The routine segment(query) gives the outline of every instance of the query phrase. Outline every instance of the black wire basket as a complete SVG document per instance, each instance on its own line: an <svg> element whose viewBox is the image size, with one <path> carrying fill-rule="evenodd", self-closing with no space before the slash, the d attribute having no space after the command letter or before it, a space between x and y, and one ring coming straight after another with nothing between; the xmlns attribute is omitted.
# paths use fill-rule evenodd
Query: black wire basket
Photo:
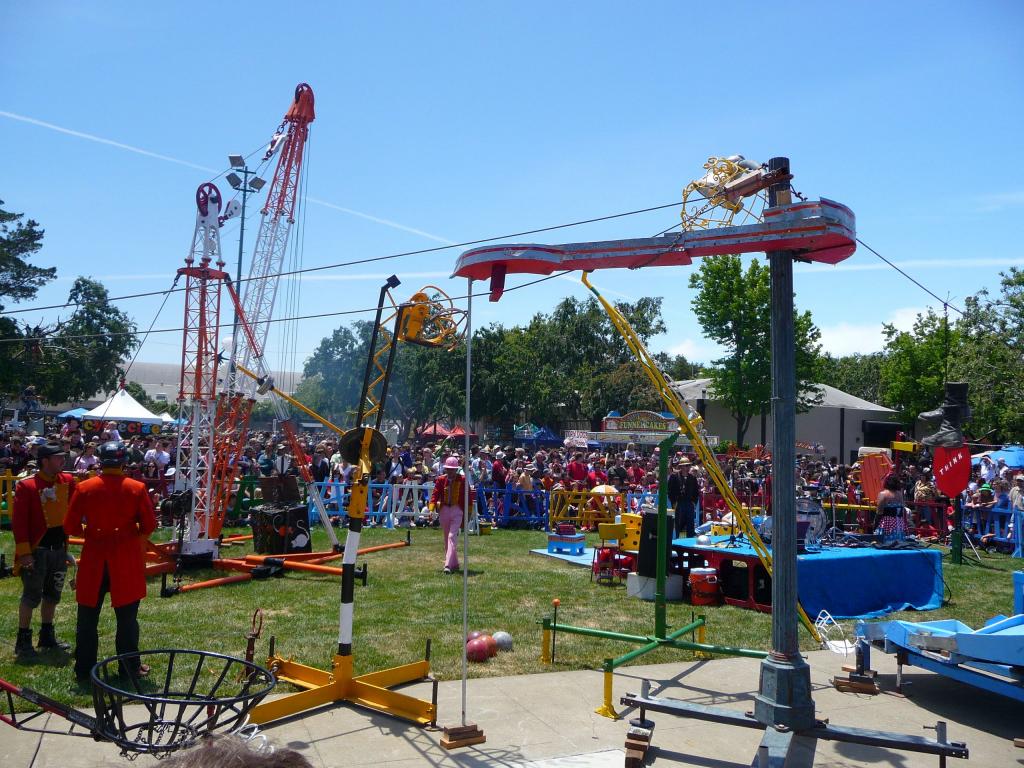
<svg viewBox="0 0 1024 768"><path fill-rule="evenodd" d="M246 726L250 712L273 688L276 682L269 670L251 662L218 653L183 649L163 649L118 655L99 662L92 670L93 695L97 724L97 735L120 746L123 752L160 756L191 745L207 734L234 732ZM147 675L139 674L144 665L150 669Z"/></svg>

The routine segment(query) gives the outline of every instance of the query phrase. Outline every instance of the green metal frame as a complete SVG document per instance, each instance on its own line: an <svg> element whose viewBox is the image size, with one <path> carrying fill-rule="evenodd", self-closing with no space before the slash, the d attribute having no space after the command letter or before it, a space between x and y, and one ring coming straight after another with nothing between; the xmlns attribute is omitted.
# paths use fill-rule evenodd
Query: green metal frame
<svg viewBox="0 0 1024 768"><path fill-rule="evenodd" d="M659 443L659 477L655 609L654 635L637 635L599 629L559 624L557 620L557 607L554 616L542 618L542 660L546 663L553 662L555 638L561 632L637 644L641 646L615 658L606 658L602 666L604 677L604 702L595 712L616 720L619 716L612 704L612 677L615 669L661 647L693 651L705 655L726 655L762 659L768 655L765 651L717 645L705 642L706 616L699 616L689 623L669 633L667 628L666 607L666 591L667 555L663 543L668 535L667 516L667 485L669 454L679 436L676 432ZM694 632L698 634L695 640L680 639L685 635Z"/></svg>

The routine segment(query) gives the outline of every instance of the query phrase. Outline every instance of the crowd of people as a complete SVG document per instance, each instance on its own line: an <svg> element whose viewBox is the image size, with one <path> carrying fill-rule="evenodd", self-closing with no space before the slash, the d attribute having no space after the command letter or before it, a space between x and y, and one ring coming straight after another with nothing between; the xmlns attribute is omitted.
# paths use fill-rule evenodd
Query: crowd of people
<svg viewBox="0 0 1024 768"><path fill-rule="evenodd" d="M631 444L593 449L481 443L470 447L469 483L483 508L495 490L513 489L525 495L604 487L609 491L656 494L658 489L658 448ZM104 442L123 439L127 452L126 473L146 484L156 507L172 487L177 448L173 434L121 436L115 422L108 422L100 433L87 435L77 419L69 419L42 435L11 429L0 443L0 469L19 475L34 466L36 448L47 441L61 445L64 458L62 470L82 479L98 471L98 449ZM890 481L907 510L903 527L921 531L925 537L942 538L951 526L952 501L938 492L927 453L902 463ZM693 452L677 451L670 458L669 503L677 513L677 534L693 533L691 522L720 518L729 512L700 459ZM375 465L371 481L379 498L381 486L431 486L444 472L445 461L455 455L462 465L463 442L446 440L421 444L405 442L390 446L387 458ZM962 498L966 528L982 535L991 508L1023 509L1024 474L986 456L981 459ZM800 456L797 465L797 492L823 500L859 505L864 501L858 462L848 465L834 457ZM757 458L729 455L717 457L719 468L736 496L747 506L771 513L771 459L766 455ZM239 459L239 476L251 478L298 474L298 463L282 433L262 431L252 433ZM353 467L339 452L337 436L329 432L305 432L300 435L301 460L310 467L314 481L345 488L351 483ZM857 521L862 530L877 529L883 516L876 503L876 513L859 514ZM413 510L421 522L440 524L438 510Z"/></svg>
<svg viewBox="0 0 1024 768"><path fill-rule="evenodd" d="M145 594L144 564L137 541L157 528L155 509L173 484L177 447L171 435L122 437L115 422L107 422L99 433L86 436L80 423L72 418L42 435L8 428L0 442L0 468L20 477L15 487L12 527L15 534L15 565L24 581L15 651L22 659L33 655L31 620L38 607L42 620L37 647L43 650L68 647L55 634L53 619L68 565L67 537L84 536L77 589L76 674L85 681L97 655L97 624L100 608L109 592L118 623L117 652L129 654L138 647L137 605ZM412 486L429 490L425 521L442 527L445 538L445 574L459 570L457 539L464 520L465 498L485 500L510 491L539 498L562 489L615 495L658 494L659 451L630 444L596 450L475 444L466 459L456 442L428 444L401 443L390 447L387 456L373 467L372 486L379 495L388 487ZM937 489L927 453L901 463L885 478L872 510L864 511L859 462L846 466L834 458L806 456L798 458L796 492L834 507L836 501L858 510L856 527L894 539L913 531L923 538L943 538L953 527L952 502ZM238 462L241 477L270 477L295 474L304 462L328 493L353 482L353 467L340 452L337 437L327 433L303 433L297 457L280 435L265 431L252 434ZM698 456L681 449L667 458L670 469L666 494L674 515L676 536L693 536L699 523L724 518L730 513ZM996 536L988 523L998 511L1024 512L1024 473L985 456L979 462L961 499L965 529L980 539ZM771 457L761 454L715 456L719 471L742 503L766 516L772 514ZM130 674L145 674L147 670L136 663Z"/></svg>

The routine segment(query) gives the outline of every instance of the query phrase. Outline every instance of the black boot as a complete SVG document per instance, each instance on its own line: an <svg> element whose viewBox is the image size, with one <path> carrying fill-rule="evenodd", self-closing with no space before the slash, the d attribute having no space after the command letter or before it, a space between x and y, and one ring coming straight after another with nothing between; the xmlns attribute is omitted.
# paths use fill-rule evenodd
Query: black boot
<svg viewBox="0 0 1024 768"><path fill-rule="evenodd" d="M23 629L19 628L15 648L15 656L19 659L34 659L38 654L32 644L32 633L31 628Z"/></svg>
<svg viewBox="0 0 1024 768"><path fill-rule="evenodd" d="M55 649L65 651L70 650L70 644L66 642L58 640L55 634L53 624L47 624L45 623L41 625L38 642L38 648L46 650Z"/></svg>
<svg viewBox="0 0 1024 768"><path fill-rule="evenodd" d="M964 444L964 438L961 429L962 422L970 419L973 414L968 402L968 384L960 382L946 382L944 386L945 394L943 403L939 408L920 414L919 418L926 421L939 424L938 431L921 439L921 444L930 447L958 448Z"/></svg>

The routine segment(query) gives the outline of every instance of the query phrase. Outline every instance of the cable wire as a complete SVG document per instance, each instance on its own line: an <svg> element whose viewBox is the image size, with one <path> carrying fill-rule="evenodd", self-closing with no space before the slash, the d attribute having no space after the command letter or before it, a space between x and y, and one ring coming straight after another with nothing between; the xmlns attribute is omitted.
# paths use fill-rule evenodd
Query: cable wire
<svg viewBox="0 0 1024 768"><path fill-rule="evenodd" d="M963 311L950 303L933 292L894 263L890 261L858 237L856 242L865 247L887 265L891 267L922 290L940 302L943 306L953 310L963 316Z"/></svg>
<svg viewBox="0 0 1024 768"><path fill-rule="evenodd" d="M283 272L257 277L243 277L240 282L284 277L293 275L376 262L464 247L578 226L641 214L683 205L679 200L671 203L643 208L630 211L586 219L540 228L485 238L402 252L381 256L353 260ZM72 301L67 303L6 310L0 312L0 316L76 306ZM136 293L109 298L110 302L161 295L167 291L163 290ZM183 287L170 290L183 291Z"/></svg>
<svg viewBox="0 0 1024 768"><path fill-rule="evenodd" d="M279 318L274 318L256 322L251 325L284 323L292 321L315 319L359 314L374 313L378 310L376 306L368 308L311 314ZM504 289L504 293L508 293L542 283L568 274L573 270L565 270L518 285ZM136 335L135 332L84 334L72 336L62 336L61 340L87 339L100 337L111 338L119 336ZM50 337L18 337L16 338L0 338L0 343L23 343L33 341L49 341ZM184 331L184 327L167 328L152 330L152 326L145 334L180 333ZM490 296L490 291L473 292L472 297ZM448 297L453 301L468 299L470 294ZM219 323L218 328L229 328L233 327L233 322ZM173 290L167 290L165 294L170 294Z"/></svg>

